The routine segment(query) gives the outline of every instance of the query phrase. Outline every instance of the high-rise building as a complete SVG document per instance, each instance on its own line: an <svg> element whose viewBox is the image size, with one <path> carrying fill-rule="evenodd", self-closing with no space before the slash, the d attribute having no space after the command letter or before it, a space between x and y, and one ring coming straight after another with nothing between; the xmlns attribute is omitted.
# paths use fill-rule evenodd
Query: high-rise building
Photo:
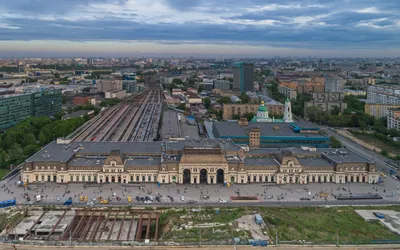
<svg viewBox="0 0 400 250"><path fill-rule="evenodd" d="M249 91L253 90L254 86L253 78L254 72L254 65L250 63L239 62L234 65L233 70L233 90L243 92Z"/></svg>
<svg viewBox="0 0 400 250"><path fill-rule="evenodd" d="M395 105L400 104L400 87L396 85L376 85L372 86L368 86L367 91L367 103L372 104L388 104Z"/></svg>
<svg viewBox="0 0 400 250"><path fill-rule="evenodd" d="M4 130L11 127L16 125L19 122L31 116L52 116L56 113L62 110L62 89L47 89L49 90L44 90L27 93L6 95L0 96L0 130Z"/></svg>
<svg viewBox="0 0 400 250"><path fill-rule="evenodd" d="M395 129L398 131L400 131L400 109L398 108L396 109L389 109L387 119L387 128L390 129Z"/></svg>

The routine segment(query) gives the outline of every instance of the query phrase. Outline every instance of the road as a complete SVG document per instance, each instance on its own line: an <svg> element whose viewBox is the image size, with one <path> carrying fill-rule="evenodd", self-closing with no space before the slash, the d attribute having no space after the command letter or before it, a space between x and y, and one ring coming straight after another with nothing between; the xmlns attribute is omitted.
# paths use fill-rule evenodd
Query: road
<svg viewBox="0 0 400 250"><path fill-rule="evenodd" d="M206 250L216 250L214 249L223 250L245 250L249 249L254 250L262 250L266 249L265 247L245 246L224 246L219 245L215 246L183 246L185 247L179 246L178 247L172 246L124 246L126 247L120 246L73 246L73 250L83 250L93 248L97 248L107 250L135 249L146 250L180 250L184 248L187 249L199 250L197 249ZM267 249L291 250L300 249L308 249L312 248L314 250L336 250L339 248L336 246L313 246L305 245L307 246L289 245L281 245L279 246L268 246ZM400 246L396 245L380 245L344 246L340 245L340 249L362 250L367 249L400 249ZM39 246L19 245L15 245L15 249L20 250L32 250L55 249L71 249L71 246ZM13 245L7 244L0 244L0 250L14 250Z"/></svg>

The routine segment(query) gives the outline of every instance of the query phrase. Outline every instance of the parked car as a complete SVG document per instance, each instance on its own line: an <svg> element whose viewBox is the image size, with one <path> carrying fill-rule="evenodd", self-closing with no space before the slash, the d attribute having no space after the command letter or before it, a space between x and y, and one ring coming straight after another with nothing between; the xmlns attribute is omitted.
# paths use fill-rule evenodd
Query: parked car
<svg viewBox="0 0 400 250"><path fill-rule="evenodd" d="M184 201L185 200L184 196L182 196L180 197L181 201Z"/></svg>
<svg viewBox="0 0 400 250"><path fill-rule="evenodd" d="M221 199L220 198L220 203L227 203L227 200Z"/></svg>
<svg viewBox="0 0 400 250"><path fill-rule="evenodd" d="M174 202L174 199L171 195L170 200L172 202Z"/></svg>
<svg viewBox="0 0 400 250"><path fill-rule="evenodd" d="M153 202L149 200L147 200L143 202L145 203L143 204L151 204Z"/></svg>
<svg viewBox="0 0 400 250"><path fill-rule="evenodd" d="M141 197L137 196L136 195L136 200L139 201L141 201Z"/></svg>
<svg viewBox="0 0 400 250"><path fill-rule="evenodd" d="M161 201L160 197L156 197L155 199L157 202L161 202Z"/></svg>
<svg viewBox="0 0 400 250"><path fill-rule="evenodd" d="M145 201L145 198L144 197L140 197L141 202L142 201Z"/></svg>
<svg viewBox="0 0 400 250"><path fill-rule="evenodd" d="M189 205L190 204L195 203L197 202L194 200L188 200Z"/></svg>
<svg viewBox="0 0 400 250"><path fill-rule="evenodd" d="M132 202L132 200L131 196L128 196L127 199L128 202Z"/></svg>

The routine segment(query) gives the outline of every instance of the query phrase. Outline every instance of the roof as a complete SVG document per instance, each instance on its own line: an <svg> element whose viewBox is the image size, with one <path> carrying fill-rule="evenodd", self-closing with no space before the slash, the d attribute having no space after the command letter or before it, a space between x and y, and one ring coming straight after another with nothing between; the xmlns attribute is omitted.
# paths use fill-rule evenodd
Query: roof
<svg viewBox="0 0 400 250"><path fill-rule="evenodd" d="M127 167L144 166L160 166L161 164L161 158L159 157L144 157L140 158L131 158L127 160L126 165Z"/></svg>
<svg viewBox="0 0 400 250"><path fill-rule="evenodd" d="M297 157L297 159L302 166L320 167L328 167L335 166L335 164L321 157L308 157L304 158L300 157Z"/></svg>
<svg viewBox="0 0 400 250"><path fill-rule="evenodd" d="M89 159L87 158L79 157L71 160L68 164L70 166L83 167L96 166L102 166L104 165L105 159Z"/></svg>
<svg viewBox="0 0 400 250"><path fill-rule="evenodd" d="M278 122L272 123L266 122L268 123L260 122L249 122L249 126L241 126L236 122L222 122L214 121L214 128L218 131L214 131L214 135L219 135L219 137L236 137L234 136L243 137L248 137L248 134L245 132L252 127L259 127L260 131L260 137L271 137L275 136L286 137L309 138L328 138L318 133L313 134L309 134L295 133L292 127L289 123L282 123Z"/></svg>
<svg viewBox="0 0 400 250"><path fill-rule="evenodd" d="M246 157L244 160L244 164L247 166L278 166L278 165L275 161L273 157L269 158L265 157Z"/></svg>
<svg viewBox="0 0 400 250"><path fill-rule="evenodd" d="M326 149L321 153L324 155L329 159L333 161L338 163L345 162L362 162L373 163L373 160L367 158L353 151L343 148L339 149Z"/></svg>
<svg viewBox="0 0 400 250"><path fill-rule="evenodd" d="M264 106L264 102L262 102L262 104L258 107L258 111L263 112L267 112L268 110L266 106Z"/></svg>

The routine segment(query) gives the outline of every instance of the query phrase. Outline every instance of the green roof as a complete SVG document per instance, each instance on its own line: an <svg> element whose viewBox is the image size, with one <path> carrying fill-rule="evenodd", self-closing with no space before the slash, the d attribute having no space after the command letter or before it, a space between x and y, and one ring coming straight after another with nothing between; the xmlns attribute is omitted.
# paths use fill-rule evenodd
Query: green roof
<svg viewBox="0 0 400 250"><path fill-rule="evenodd" d="M260 107L259 105L258 111L263 112L267 112L267 107L266 107L262 105Z"/></svg>
<svg viewBox="0 0 400 250"><path fill-rule="evenodd" d="M289 98L287 97L285 101L286 102L290 102Z"/></svg>

